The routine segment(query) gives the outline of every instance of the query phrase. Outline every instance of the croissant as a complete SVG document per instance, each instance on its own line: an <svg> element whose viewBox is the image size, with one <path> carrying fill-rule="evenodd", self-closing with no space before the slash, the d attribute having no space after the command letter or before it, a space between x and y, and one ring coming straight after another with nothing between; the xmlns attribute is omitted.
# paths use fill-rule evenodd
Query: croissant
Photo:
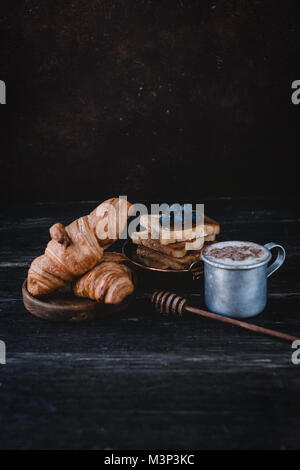
<svg viewBox="0 0 300 470"><path fill-rule="evenodd" d="M121 302L129 295L133 293L134 289L134 285L130 269L119 262L126 259L117 253L105 253L99 264L73 283L73 291L75 295L82 297L87 297L96 301L108 304L117 304Z"/></svg>
<svg viewBox="0 0 300 470"><path fill-rule="evenodd" d="M44 254L36 258L32 263L29 269L27 281L27 286L28 290L32 295L37 297L48 294L72 282L78 277L84 274L98 264L103 255L103 251L113 243L121 234L126 224L127 219L130 214L131 205L126 199L112 198L102 203L88 215L80 218L76 220L66 227L60 223L53 225L50 229L50 235L51 239L47 246Z"/></svg>

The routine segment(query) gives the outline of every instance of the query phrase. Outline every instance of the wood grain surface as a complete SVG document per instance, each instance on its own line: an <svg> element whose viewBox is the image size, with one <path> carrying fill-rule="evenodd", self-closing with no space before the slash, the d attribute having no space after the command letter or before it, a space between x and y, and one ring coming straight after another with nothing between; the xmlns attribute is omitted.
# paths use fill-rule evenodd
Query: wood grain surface
<svg viewBox="0 0 300 470"><path fill-rule="evenodd" d="M179 320L157 315L145 301L141 286L136 302L119 318L109 318L104 321L78 324L53 324L38 319L28 314L23 306L21 289L30 261L42 252L48 239L48 227L58 220L67 223L92 209L96 204L92 202L26 205L3 210L0 220L0 340L5 341L7 352L6 365L0 365L0 449L295 449L299 448L300 412L300 366L291 362L292 349L289 345L224 324L206 319L189 317ZM269 280L268 306L265 311L253 320L256 324L300 336L299 226L299 202L291 199L211 199L204 199L207 214L220 221L223 239L240 239L264 243L272 241L282 244L288 250L285 265ZM203 308L202 286L200 282L176 292L187 297L189 304Z"/></svg>

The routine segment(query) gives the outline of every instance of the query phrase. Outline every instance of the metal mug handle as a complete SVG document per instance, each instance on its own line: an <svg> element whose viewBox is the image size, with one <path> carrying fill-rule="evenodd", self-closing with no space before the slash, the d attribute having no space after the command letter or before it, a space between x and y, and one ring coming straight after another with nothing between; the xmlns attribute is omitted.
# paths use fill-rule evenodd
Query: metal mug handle
<svg viewBox="0 0 300 470"><path fill-rule="evenodd" d="M283 263L285 259L286 255L285 249L280 245L271 242L264 245L265 248L271 251L272 249L277 248L278 250L277 256L273 263L267 267L267 277L271 276Z"/></svg>
<svg viewBox="0 0 300 470"><path fill-rule="evenodd" d="M199 259L191 263L191 264L188 269L192 276L193 281L200 279L204 272L204 268L202 260Z"/></svg>

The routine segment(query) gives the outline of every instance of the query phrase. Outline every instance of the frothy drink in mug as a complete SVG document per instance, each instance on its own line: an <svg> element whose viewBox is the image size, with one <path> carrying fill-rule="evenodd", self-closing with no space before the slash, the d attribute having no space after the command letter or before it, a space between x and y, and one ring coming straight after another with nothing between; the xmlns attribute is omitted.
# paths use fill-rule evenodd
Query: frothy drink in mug
<svg viewBox="0 0 300 470"><path fill-rule="evenodd" d="M214 312L233 317L240 318L247 318L258 314L265 308L267 299L267 278L276 270L281 266L285 258L285 251L283 247L272 242L262 246L253 242L235 241L229 241L216 243L206 247L201 253L201 257L204 263L205 302L208 308ZM272 255L270 250L277 249L277 256L274 262L270 265L268 265Z"/></svg>
<svg viewBox="0 0 300 470"><path fill-rule="evenodd" d="M216 261L216 262L231 266L250 265L258 263L266 259L270 256L269 252L266 248L255 243L251 242L235 241L237 242L223 242L216 244L211 245L206 249L205 254L206 258L212 261Z"/></svg>

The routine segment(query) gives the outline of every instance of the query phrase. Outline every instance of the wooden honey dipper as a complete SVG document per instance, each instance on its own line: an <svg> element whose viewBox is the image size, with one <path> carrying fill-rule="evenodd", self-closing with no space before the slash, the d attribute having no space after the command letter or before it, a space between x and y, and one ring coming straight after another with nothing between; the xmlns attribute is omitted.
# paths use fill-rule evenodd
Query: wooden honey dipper
<svg viewBox="0 0 300 470"><path fill-rule="evenodd" d="M261 334L273 337L290 342L292 342L299 339L299 338L283 333L238 320L218 314L207 311L197 308L189 306L186 299L173 293L163 290L156 290L151 297L151 302L155 309L160 313L171 314L176 315L181 317L185 312L193 313L194 314L233 325Z"/></svg>

